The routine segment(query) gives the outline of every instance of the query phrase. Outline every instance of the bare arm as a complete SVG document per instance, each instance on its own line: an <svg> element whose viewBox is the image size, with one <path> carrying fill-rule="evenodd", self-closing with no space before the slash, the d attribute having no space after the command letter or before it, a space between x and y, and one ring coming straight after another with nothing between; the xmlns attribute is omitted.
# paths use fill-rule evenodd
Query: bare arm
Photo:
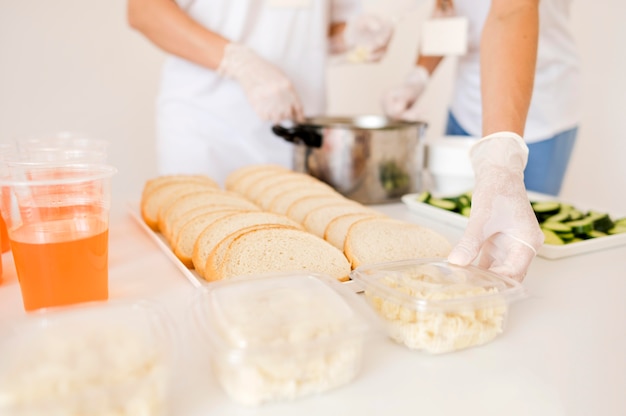
<svg viewBox="0 0 626 416"><path fill-rule="evenodd" d="M225 46L230 42L221 36L205 28L190 17L172 0L128 0L127 7L127 17L130 26L143 34L157 46L165 51L210 69L217 69L223 57Z"/></svg>
<svg viewBox="0 0 626 416"><path fill-rule="evenodd" d="M492 5L483 30L481 41L481 87L483 114L483 137L498 131L511 131L523 136L525 123L532 94L537 52L539 18L538 14L539 0L492 0Z"/></svg>

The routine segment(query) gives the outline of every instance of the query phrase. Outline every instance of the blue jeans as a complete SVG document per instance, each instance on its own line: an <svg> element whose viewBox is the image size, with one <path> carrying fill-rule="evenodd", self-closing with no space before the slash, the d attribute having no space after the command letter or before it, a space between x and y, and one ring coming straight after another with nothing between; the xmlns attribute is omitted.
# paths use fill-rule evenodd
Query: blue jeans
<svg viewBox="0 0 626 416"><path fill-rule="evenodd" d="M570 157L573 149L577 134L578 128L574 128L569 130L562 132L548 139L539 142L528 144L529 152L528 162L524 172L524 181L527 190L553 195L558 195L560 191ZM469 135L459 124L451 112L449 112L445 135Z"/></svg>

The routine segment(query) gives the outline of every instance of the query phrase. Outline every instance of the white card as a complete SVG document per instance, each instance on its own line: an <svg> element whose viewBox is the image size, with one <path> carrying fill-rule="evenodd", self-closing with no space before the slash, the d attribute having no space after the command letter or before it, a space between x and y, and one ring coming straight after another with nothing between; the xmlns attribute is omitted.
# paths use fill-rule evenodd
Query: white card
<svg viewBox="0 0 626 416"><path fill-rule="evenodd" d="M426 56L436 56L463 55L467 52L468 42L468 19L464 17L445 17L426 20L423 25L421 33L421 43L420 54Z"/></svg>
<svg viewBox="0 0 626 416"><path fill-rule="evenodd" d="M267 0L267 6L273 8L307 8L311 6L312 0Z"/></svg>

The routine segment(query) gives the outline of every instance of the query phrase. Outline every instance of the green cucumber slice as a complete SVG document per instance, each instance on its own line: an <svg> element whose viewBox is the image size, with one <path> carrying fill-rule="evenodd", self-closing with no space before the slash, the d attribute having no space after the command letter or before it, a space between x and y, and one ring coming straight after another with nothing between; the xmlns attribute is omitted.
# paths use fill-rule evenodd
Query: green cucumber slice
<svg viewBox="0 0 626 416"><path fill-rule="evenodd" d="M544 235L544 244L555 245L563 245L565 244L563 240L554 232L550 230L543 228L542 227L542 231Z"/></svg>
<svg viewBox="0 0 626 416"><path fill-rule="evenodd" d="M431 193L428 191L422 191L417 197L417 201L423 203L428 203L428 202L431 197Z"/></svg>
<svg viewBox="0 0 626 416"><path fill-rule="evenodd" d="M544 222L541 226L542 228L550 230L559 233L571 233L573 232L572 228L568 223L554 222Z"/></svg>
<svg viewBox="0 0 626 416"><path fill-rule="evenodd" d="M436 207L450 211L455 211L457 207L457 204L453 201L446 199L435 198L431 197L429 201L429 204Z"/></svg>

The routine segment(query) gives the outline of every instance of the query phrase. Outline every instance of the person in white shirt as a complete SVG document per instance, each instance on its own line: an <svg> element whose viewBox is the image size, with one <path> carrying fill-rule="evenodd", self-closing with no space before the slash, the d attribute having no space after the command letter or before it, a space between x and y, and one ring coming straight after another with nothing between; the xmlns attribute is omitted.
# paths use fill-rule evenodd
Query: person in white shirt
<svg viewBox="0 0 626 416"><path fill-rule="evenodd" d="M376 19L344 19L355 5L349 0L179 0L128 0L128 17L130 25L146 35L152 42L173 55L166 64L158 102L158 154L161 173L204 173L220 181L232 170L250 163L278 163L291 166L291 146L273 135L269 124L287 118L296 119L323 111L325 59L332 44L356 45L375 60L391 38L388 30ZM475 184L472 213L464 236L450 253L449 262L468 265L482 252L480 265L521 281L544 238L527 198L522 177L528 150L522 139L532 89L538 37L538 0L493 0L482 35L481 68L491 76L482 76L483 138L472 149ZM346 38L333 36L345 32Z"/></svg>
<svg viewBox="0 0 626 416"><path fill-rule="evenodd" d="M379 59L392 35L392 25L381 18L361 13L360 1L351 0L128 0L128 16L129 24L170 55L164 65L157 102L157 149L159 174L191 173L208 175L222 185L229 172L249 164L268 163L291 167L293 146L271 132L271 123L324 114L326 65L329 52L341 52L353 47L366 48L372 60Z"/></svg>
<svg viewBox="0 0 626 416"><path fill-rule="evenodd" d="M539 6L539 39L533 92L524 133L524 138L529 148L528 162L524 174L525 185L528 190L554 195L559 194L576 138L580 119L580 66L576 46L569 25L570 6L573 0L542 0ZM491 2L484 0L437 0L434 13L443 19L454 14L468 18L468 53L459 57L455 81L445 134L480 137L482 132L480 65L480 39ZM426 87L432 74L443 57L419 56L416 65L410 72L404 83L389 90L383 100L383 108L388 115L401 118L415 118L417 101Z"/></svg>

